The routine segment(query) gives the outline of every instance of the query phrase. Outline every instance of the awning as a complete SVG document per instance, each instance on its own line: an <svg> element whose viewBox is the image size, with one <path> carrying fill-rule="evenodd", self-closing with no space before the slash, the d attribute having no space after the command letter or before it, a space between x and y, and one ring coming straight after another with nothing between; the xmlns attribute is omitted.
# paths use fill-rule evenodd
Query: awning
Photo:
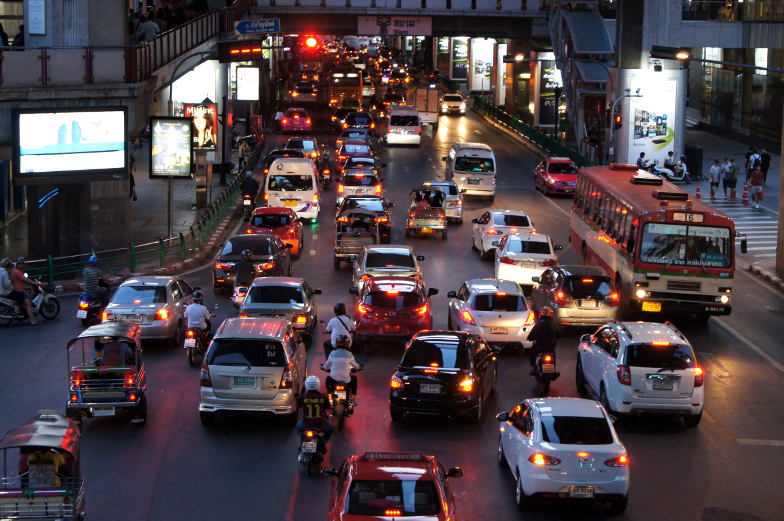
<svg viewBox="0 0 784 521"><path fill-rule="evenodd" d="M608 79L608 73L607 66L600 65L599 63L575 59L573 62L583 83L591 83L606 82Z"/></svg>
<svg viewBox="0 0 784 521"><path fill-rule="evenodd" d="M597 10L578 10L574 11L561 9L560 13L566 20L574 47L573 48L574 54L613 54L613 45L610 39L604 22Z"/></svg>

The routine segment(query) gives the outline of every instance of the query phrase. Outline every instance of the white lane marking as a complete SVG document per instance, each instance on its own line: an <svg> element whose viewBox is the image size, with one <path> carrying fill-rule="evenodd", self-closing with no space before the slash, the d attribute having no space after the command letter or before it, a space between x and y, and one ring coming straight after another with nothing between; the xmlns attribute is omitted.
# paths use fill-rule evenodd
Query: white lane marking
<svg viewBox="0 0 784 521"><path fill-rule="evenodd" d="M762 439L754 439L738 438L737 440L738 444L742 445L759 446L780 447L784 447L784 440Z"/></svg>
<svg viewBox="0 0 784 521"><path fill-rule="evenodd" d="M720 318L717 318L715 323L726 330L729 334L733 336L748 348L752 350L769 363L777 370L783 374L784 374L784 365L777 361L766 352L756 345L747 337L741 333L735 328Z"/></svg>
<svg viewBox="0 0 784 521"><path fill-rule="evenodd" d="M309 254L310 256L314 256L316 255L316 251L315 249L311 249L310 251L309 249Z"/></svg>

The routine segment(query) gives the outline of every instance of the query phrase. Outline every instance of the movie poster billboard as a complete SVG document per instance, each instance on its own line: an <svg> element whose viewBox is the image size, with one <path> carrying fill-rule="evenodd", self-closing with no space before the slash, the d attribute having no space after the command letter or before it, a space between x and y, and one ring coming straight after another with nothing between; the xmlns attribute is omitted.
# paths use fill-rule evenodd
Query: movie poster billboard
<svg viewBox="0 0 784 521"><path fill-rule="evenodd" d="M538 111L538 122L539 126L555 126L557 111L556 88L562 87L562 79L560 70L557 68L555 60L538 60L539 86Z"/></svg>
<svg viewBox="0 0 784 521"><path fill-rule="evenodd" d="M183 115L192 119L193 131L193 148L197 150L203 150L212 151L216 150L218 121L217 110L217 105L212 103L185 103L183 106Z"/></svg>
<svg viewBox="0 0 784 521"><path fill-rule="evenodd" d="M467 79L468 73L468 37L452 37L452 47L450 73L450 79L457 80L463 80Z"/></svg>
<svg viewBox="0 0 784 521"><path fill-rule="evenodd" d="M493 52L495 41L494 39L480 38L471 38L470 66L469 83L468 87L470 91L486 92L491 90L491 74L493 63Z"/></svg>
<svg viewBox="0 0 784 521"><path fill-rule="evenodd" d="M149 174L151 178L191 178L191 164L193 145L193 125L190 117L150 117L151 137Z"/></svg>

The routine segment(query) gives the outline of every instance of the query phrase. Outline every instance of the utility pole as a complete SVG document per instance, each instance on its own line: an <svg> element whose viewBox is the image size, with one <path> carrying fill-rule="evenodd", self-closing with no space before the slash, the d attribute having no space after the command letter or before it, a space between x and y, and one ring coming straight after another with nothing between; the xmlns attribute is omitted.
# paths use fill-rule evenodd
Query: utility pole
<svg viewBox="0 0 784 521"><path fill-rule="evenodd" d="M784 198L782 195L784 184L784 165L779 164L779 194L777 239L776 262L775 270L779 278L784 278ZM784 113L782 119L782 136L780 152L784 158Z"/></svg>

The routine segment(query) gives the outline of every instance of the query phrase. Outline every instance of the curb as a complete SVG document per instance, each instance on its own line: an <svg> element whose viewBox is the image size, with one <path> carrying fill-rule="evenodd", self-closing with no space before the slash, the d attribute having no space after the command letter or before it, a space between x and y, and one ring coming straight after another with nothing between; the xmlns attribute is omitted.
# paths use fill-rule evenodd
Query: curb
<svg viewBox="0 0 784 521"><path fill-rule="evenodd" d="M768 270L754 264L750 264L748 270L753 274L764 281L769 283L780 290L784 290L784 279L780 278L774 273Z"/></svg>

